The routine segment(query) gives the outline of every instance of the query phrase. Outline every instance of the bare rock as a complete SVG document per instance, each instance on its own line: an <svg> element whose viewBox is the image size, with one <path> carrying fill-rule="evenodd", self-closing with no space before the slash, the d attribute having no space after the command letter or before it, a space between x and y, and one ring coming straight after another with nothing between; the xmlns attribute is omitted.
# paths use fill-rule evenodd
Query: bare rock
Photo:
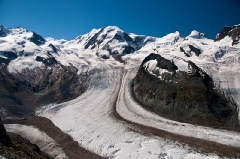
<svg viewBox="0 0 240 159"><path fill-rule="evenodd" d="M237 107L235 103L223 95L220 90L214 87L213 79L205 72L198 67L191 61L188 62L189 72L180 71L174 63L164 58L157 54L152 53L144 59L132 84L134 98L143 105L143 107L163 117L173 120L194 124L215 127L239 128L238 119ZM162 74L160 79L151 72L149 72L143 66L148 60L157 60L157 67L169 71Z"/></svg>

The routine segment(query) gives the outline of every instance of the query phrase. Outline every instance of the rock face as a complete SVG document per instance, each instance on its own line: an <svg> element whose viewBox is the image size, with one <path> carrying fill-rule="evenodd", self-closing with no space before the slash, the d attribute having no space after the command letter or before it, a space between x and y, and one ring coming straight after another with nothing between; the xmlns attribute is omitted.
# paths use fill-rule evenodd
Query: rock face
<svg viewBox="0 0 240 159"><path fill-rule="evenodd" d="M214 82L210 76L199 68L192 62L188 61L188 71L186 72L178 70L178 68L173 62L166 59L157 54L152 53L144 59L133 82L133 95L137 101L139 101L145 108L166 118L182 122L207 126L220 127L239 127L238 123L237 106L222 94L218 89L214 87ZM157 61L156 68L158 69L149 71L149 69L145 64L150 61Z"/></svg>
<svg viewBox="0 0 240 159"><path fill-rule="evenodd" d="M196 56L199 56L201 54L201 50L197 48L192 45L189 45L190 50L194 52Z"/></svg>
<svg viewBox="0 0 240 159"><path fill-rule="evenodd" d="M3 140L5 141L0 141L0 152L1 156L11 159L29 159L33 158L40 159L49 159L49 157L41 152L38 146L34 144L30 143L30 141L21 137L22 136L17 135L13 133L9 133L7 134L5 129L3 125L1 123L0 125L0 134L1 132L0 140L4 139ZM5 136L2 136L3 135Z"/></svg>
<svg viewBox="0 0 240 159"><path fill-rule="evenodd" d="M5 27L1 25L0 28L0 37L6 37L7 35Z"/></svg>
<svg viewBox="0 0 240 159"><path fill-rule="evenodd" d="M93 50L97 52L108 51L110 55L114 55L117 54L121 56L132 53L137 50L141 49L146 43L155 41L155 38L150 38L146 36L136 36L138 35L131 36L131 34L125 32L117 27L113 26L109 26L97 30L95 29L90 32L90 33L77 37L76 40L79 45L83 45L85 49L89 49ZM100 56L104 58L106 58L106 56L101 56L101 53L97 55Z"/></svg>
<svg viewBox="0 0 240 159"><path fill-rule="evenodd" d="M10 140L10 139L7 134L3 124L1 120L1 117L0 119L0 144L1 144L5 146L10 146L11 145Z"/></svg>
<svg viewBox="0 0 240 159"><path fill-rule="evenodd" d="M82 74L78 75L77 72L78 71L75 67L71 66L64 66L59 63L54 57L50 57L46 58L40 56L36 56L36 61L43 63L45 67L41 68L37 67L33 69L23 69L22 72L12 73L7 72L7 65L9 62L5 60L5 65L0 66L0 79L1 83L0 88L0 100L1 114L2 118L10 117L13 118L17 117L21 117L21 118L33 115L37 108L40 106L51 103L57 103L65 101L70 100L80 95L86 90L88 86L89 76L86 74Z"/></svg>
<svg viewBox="0 0 240 159"><path fill-rule="evenodd" d="M0 55L4 56L5 57L10 60L16 59L18 56L14 53L10 51L0 51Z"/></svg>
<svg viewBox="0 0 240 159"><path fill-rule="evenodd" d="M6 133L6 131L0 117L0 154L5 157L11 159L29 159L33 158L40 159L45 159L50 158L42 153L37 145L30 143L30 141L21 137L22 136L17 135L13 133Z"/></svg>
<svg viewBox="0 0 240 159"><path fill-rule="evenodd" d="M190 57L190 55L186 53L186 51L181 47L180 46L180 51L184 53L186 55L184 56Z"/></svg>
<svg viewBox="0 0 240 159"><path fill-rule="evenodd" d="M30 37L30 41L36 44L36 45L40 45L45 44L46 40L41 36L37 34L34 32L33 33L33 34L31 38Z"/></svg>
<svg viewBox="0 0 240 159"><path fill-rule="evenodd" d="M93 31L89 33L88 37L84 36L79 36L77 39L79 44L80 43L84 43L84 49L91 49L104 50L111 51L111 53L120 54L127 54L132 53L135 49L133 45L135 42L129 35L118 28L113 26L111 27L107 27L97 30ZM120 49L115 49L116 47L114 46L119 45ZM118 44L121 43L120 45Z"/></svg>
<svg viewBox="0 0 240 159"><path fill-rule="evenodd" d="M223 27L221 31L215 36L214 41L219 41L225 37L228 36L232 38L232 45L237 44L239 43L240 33L240 25L234 25L236 26L231 26Z"/></svg>

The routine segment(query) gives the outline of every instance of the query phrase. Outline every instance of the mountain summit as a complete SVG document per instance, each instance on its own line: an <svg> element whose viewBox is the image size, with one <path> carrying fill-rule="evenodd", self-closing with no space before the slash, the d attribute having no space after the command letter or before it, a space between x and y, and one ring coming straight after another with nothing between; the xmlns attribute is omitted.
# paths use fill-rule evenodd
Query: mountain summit
<svg viewBox="0 0 240 159"><path fill-rule="evenodd" d="M208 39L203 33L193 30L188 36L184 37L177 31L160 38L130 33L125 32L117 27L111 26L93 30L87 34L79 36L75 39L68 41L63 39L45 38L38 34L21 27L11 29L0 25L0 114L3 121L12 120L15 124L17 119L23 119L28 118L30 123L32 116L41 116L47 118L62 131L69 134L76 142L74 144L79 145L105 158L147 158L169 158L190 157L188 153L193 153L191 148L199 150L199 144L204 152L215 153L232 158L239 156L240 106L240 45L237 41L239 38L237 26L225 29L218 34L216 40ZM46 121L36 118L37 122L44 126ZM34 137L28 129L24 128L30 137ZM187 149L178 143L188 144ZM6 138L2 138L1 143L6 143ZM150 133L158 137L145 136ZM134 130L130 129L129 124L134 126ZM2 128L3 137L6 132ZM20 129L17 125L13 129ZM76 146L72 144L69 149Z"/></svg>
<svg viewBox="0 0 240 159"><path fill-rule="evenodd" d="M70 41L64 40L58 40L51 38L44 38L36 33L27 30L21 27L15 28L8 28L0 25L0 61L1 65L0 74L3 84L0 90L0 97L13 106L10 110L10 106L4 106L5 112L4 118L10 115L18 117L27 112L30 116L40 106L50 103L67 101L77 97L86 91L90 83L90 79L94 76L93 72L102 62L113 63L118 61L123 63L128 64L130 59L141 60L152 52L160 55L167 60L172 61L178 69L169 74L166 79L160 80L174 80L180 84L182 79L188 79L189 63L193 62L195 66L210 73L208 77L217 80L223 70L227 68L235 72L239 67L240 59L238 53L239 45L235 40L233 48L231 39L223 36L230 36L238 39L238 26L223 29L215 40L207 39L204 34L194 30L185 38L177 31L160 38L142 35L138 35L131 33L127 33L115 26L109 26L99 29L95 29L84 35L79 36L75 39ZM160 73L154 69L150 69L149 73L156 74L161 77L162 72L165 76L166 68L165 64L161 69ZM154 58L151 62L146 64L145 68L151 68L155 65ZM230 87L238 92L238 86L234 84ZM240 103L236 98L240 95L236 92L234 95L235 102ZM178 70L185 72L184 77L179 75ZM29 101L20 96L29 96ZM221 84L221 80L215 82L216 85ZM212 90L210 92L214 89L211 82L211 88L205 88ZM140 97L146 101L144 94ZM229 90L224 90L226 94L229 94ZM223 89L227 89L225 85L222 85ZM214 66L214 71L209 68ZM26 109L21 110L23 105ZM233 82L239 78L234 78Z"/></svg>

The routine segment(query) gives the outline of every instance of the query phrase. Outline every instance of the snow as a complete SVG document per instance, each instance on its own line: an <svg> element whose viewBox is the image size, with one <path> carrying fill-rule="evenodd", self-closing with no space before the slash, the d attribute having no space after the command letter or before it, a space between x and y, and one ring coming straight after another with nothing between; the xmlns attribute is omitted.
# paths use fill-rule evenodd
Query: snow
<svg viewBox="0 0 240 159"><path fill-rule="evenodd" d="M92 37L102 29L93 29L90 33L79 36L75 39L70 41L47 38L44 45L38 46L28 40L32 33L22 28L14 29L9 29L8 37L0 37L0 51L12 51L18 55L20 51L24 50L24 54L29 54L29 56L20 56L9 64L8 69L11 72L21 72L24 68L32 69L36 67L44 67L41 62L35 61L36 56L48 57L47 52L52 50L47 46L51 43L61 50L56 54L51 55L64 66L74 65L78 70L78 74L85 73L91 74L91 79L89 88L84 94L77 98L68 102L44 107L36 112L41 116L48 118L63 131L72 136L74 140L78 141L79 145L104 157L123 158L158 158L162 156L166 158L219 158L214 154L205 155L189 150L191 149L179 143L155 136L148 136L138 132L134 131L132 125L126 123L113 117L113 111L115 104L118 113L125 119L140 124L153 127L173 133L212 141L226 145L240 147L240 134L235 132L215 129L172 121L163 118L145 110L131 98L130 88L131 82L136 74L143 59L151 53L156 53L169 60L173 61L178 68L178 70L187 72L189 60L193 62L198 66L205 71L214 79L216 86L221 88L225 94L231 96L240 109L240 50L239 45L231 46L231 40L228 36L218 42L205 38L198 31L192 31L190 35L185 38L181 37L179 32L172 33L160 38L131 34L128 35L133 39L139 38L138 47L133 43L129 43L122 39L111 39L117 34L122 38L124 33L119 27L110 26L103 29L99 35L97 40L104 40L99 46L94 49L83 49L91 37ZM101 56L109 56L109 52L104 48L108 43L110 48L113 52L117 52L122 55L124 47L130 45L138 50L133 53L121 57L127 62L125 65L117 62L111 57L105 61ZM144 64L144 67L148 69L150 73L157 70L161 74L168 71L157 67L156 60L151 60ZM201 54L197 56L189 48L189 44L201 50ZM31 128L19 126L14 126L15 130L20 130L25 132ZM191 57L185 56L180 50L181 46ZM30 131L26 134L31 135ZM24 48L21 43L24 42ZM100 56L96 55L97 52Z"/></svg>
<svg viewBox="0 0 240 159"><path fill-rule="evenodd" d="M157 60L150 60L146 62L143 66L147 71L153 75L154 75L161 79L163 77L161 77L163 73L167 72L168 73L172 73L168 71L168 70L157 67L157 62L158 64Z"/></svg>
<svg viewBox="0 0 240 159"><path fill-rule="evenodd" d="M190 124L182 123L169 120L166 119L147 111L144 109L137 103L131 97L131 90L130 84L131 86L131 80L134 78L137 68L132 67L134 68L128 68L128 72L125 75L124 79L123 80L122 87L123 87L118 99L118 105L117 110L120 115L126 119L134 122L137 123L157 128L162 129L169 132L180 134L185 136L189 136L197 138L204 139L212 141L219 143L233 146L240 147L240 134L238 133L225 130L219 130L206 127L192 125Z"/></svg>
<svg viewBox="0 0 240 159"><path fill-rule="evenodd" d="M158 61L157 63L157 60L150 60L146 62L143 66L150 72L151 72L156 69Z"/></svg>
<svg viewBox="0 0 240 159"><path fill-rule="evenodd" d="M37 67L41 67L39 68L43 67L43 66L42 62L38 62L34 59L37 57L33 56L29 56L31 57L20 57L14 60L10 63L8 67L8 71L11 72L15 73L19 72L21 73L23 69L30 69L30 70L35 68Z"/></svg>
<svg viewBox="0 0 240 159"><path fill-rule="evenodd" d="M165 155L169 157L176 158L189 156L190 153L200 158L208 157L205 155L190 151L180 143L178 143L155 136L146 136L140 133L131 130L132 126L113 117L112 113L116 98L117 100L117 108L122 110L120 102L125 102L125 100L121 100L121 96L125 93L130 93L124 91L125 83L120 83L130 81L125 78L125 74L135 73L123 71L123 66L114 66L110 63L103 63L96 68L92 69L94 76L91 81L88 91L78 98L68 102L56 105L52 108L41 111L39 115L48 118L63 131L72 136L74 140L78 141L79 145L104 157L123 158L159 158L160 155ZM144 116L144 124L149 121L148 117ZM124 109L128 115L129 112L124 107ZM141 113L146 113L146 110ZM127 67L132 67L128 65Z"/></svg>
<svg viewBox="0 0 240 159"><path fill-rule="evenodd" d="M204 34L199 32L195 30L194 30L190 33L191 34L186 37L191 38L199 39L204 38Z"/></svg>
<svg viewBox="0 0 240 159"><path fill-rule="evenodd" d="M0 159L8 159L4 157L0 155Z"/></svg>
<svg viewBox="0 0 240 159"><path fill-rule="evenodd" d="M97 52L101 58L102 57L104 56L109 58L110 56L109 52L106 50L102 50L104 51Z"/></svg>
<svg viewBox="0 0 240 159"><path fill-rule="evenodd" d="M46 153L50 156L55 159L66 159L68 158L59 145L50 137L47 134L32 126L29 126L17 124L5 124L4 127L5 127L7 132L12 132L20 135L25 138L30 140L30 142L37 145L40 149L42 151Z"/></svg>

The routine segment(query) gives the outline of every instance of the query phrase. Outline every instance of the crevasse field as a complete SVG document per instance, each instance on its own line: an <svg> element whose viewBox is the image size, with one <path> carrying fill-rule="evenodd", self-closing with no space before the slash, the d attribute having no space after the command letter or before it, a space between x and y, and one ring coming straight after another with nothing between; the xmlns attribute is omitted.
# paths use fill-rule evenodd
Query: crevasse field
<svg viewBox="0 0 240 159"><path fill-rule="evenodd" d="M139 50L127 55L121 56L126 63L124 64L120 63L115 60L102 48L116 32L121 33L122 31L116 27L109 27L111 34L104 32L101 34L107 34L108 38L99 46L97 50L85 49L76 40L71 41L57 40L51 38L47 38L47 44L37 47L26 43L26 47L29 48L29 52L36 52L31 56L19 58L11 62L8 67L9 72L20 71L25 68L41 67L41 64L33 60L38 55L44 56L41 50L48 50L48 44L51 43L62 50L57 54L53 55L62 65L74 65L78 70L78 74L88 74L92 77L89 86L86 92L77 98L68 102L57 104L46 105L37 110L36 115L48 118L58 127L64 132L68 134L83 147L101 156L109 158L129 158L144 159L149 158L153 159L162 158L170 159L181 158L188 159L192 158L201 159L220 158L216 153L201 153L180 142L164 138L160 136L146 133L141 125L153 128L178 135L211 141L228 146L240 147L240 133L231 131L216 129L173 121L163 118L144 109L132 98L131 91L131 83L137 72L139 67L143 60L149 53L154 52L159 54L165 58L171 60L178 66L179 70L187 72L187 66L186 61L190 60L209 74L215 81L216 87L220 87L224 93L231 96L240 108L240 53L239 44L232 47L229 37L227 37L218 42L199 36L198 31L192 31L190 35L183 39L178 32L169 34L162 38L155 38L150 42L143 45ZM17 132L37 143L42 142L38 145L42 150L46 145L42 141L48 142L47 149L54 145L51 149L52 153L60 153L54 158L67 158L66 156L53 140L35 128L21 125L12 125L10 124L5 126L8 131ZM127 45L126 42L114 39L109 45L112 51L122 52L122 46ZM188 47L189 44L196 46L202 50L201 56L197 56L191 52ZM87 34L80 38L87 39L98 31L94 30ZM148 69L157 70L154 61L150 61ZM178 53L181 46L191 57L187 57L182 53ZM110 56L107 60L95 55L96 51L100 55ZM23 39L29 35L24 33L14 39ZM30 134L34 132L40 136L37 138ZM5 50L9 49L1 46L0 48ZM153 38L151 37L145 37L145 40ZM130 33L131 37L137 36ZM11 42L11 38L5 40ZM158 70L163 73L166 70ZM17 45L15 50L20 49Z"/></svg>

